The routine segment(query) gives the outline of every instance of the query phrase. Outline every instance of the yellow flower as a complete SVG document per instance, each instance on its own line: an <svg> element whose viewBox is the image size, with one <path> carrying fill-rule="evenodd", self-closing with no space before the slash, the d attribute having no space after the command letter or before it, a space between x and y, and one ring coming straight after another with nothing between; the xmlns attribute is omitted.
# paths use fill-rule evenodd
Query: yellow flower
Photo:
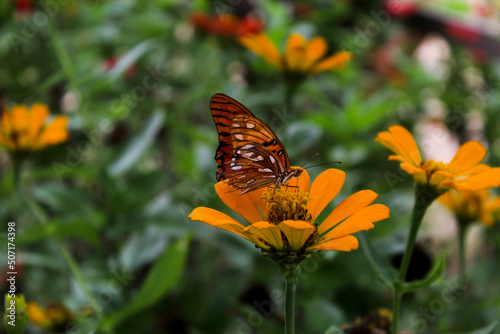
<svg viewBox="0 0 500 334"><path fill-rule="evenodd" d="M53 304L49 305L46 309L41 308L36 302L30 301L27 304L27 311L30 321L36 325L42 328L52 328L50 329L58 328L73 320L73 315L65 306L58 304Z"/></svg>
<svg viewBox="0 0 500 334"><path fill-rule="evenodd" d="M332 70L338 70L344 67L347 62L352 58L351 52L341 51L336 53L330 57L324 58L327 51L327 45L324 38L318 36L308 41L302 36L296 33L291 34L286 45L285 51L282 55L276 47L265 33L260 33L243 36L238 39L241 44L257 55L261 57L281 72L303 75L314 74L325 71Z"/></svg>
<svg viewBox="0 0 500 334"><path fill-rule="evenodd" d="M439 197L438 201L447 207L456 215L458 219L467 222L479 221L487 226L493 225L496 219L500 218L500 197L491 197L490 190L486 189L486 190L458 192L450 191Z"/></svg>
<svg viewBox="0 0 500 334"><path fill-rule="evenodd" d="M69 119L65 116L56 116L50 123L46 125L46 120L49 115L49 111L48 107L42 104L33 104L29 110L24 105L17 105L8 110L4 111L0 121L0 145L4 146L11 151L29 151L38 150L67 140L68 136L67 126Z"/></svg>
<svg viewBox="0 0 500 334"><path fill-rule="evenodd" d="M317 221L318 216L340 191L344 183L345 172L335 169L329 169L319 175L311 187L308 173L304 170L300 176L288 182L289 187L283 186L279 189L271 188L262 188L240 196L224 180L215 185L216 193L226 205L248 221L249 225L245 226L234 219L223 213L207 207L198 207L188 216L193 220L201 221L218 228L235 233L260 247L265 255L275 254L302 258L313 252L324 250L350 251L358 248L358 241L352 234L359 231L374 228L372 223L389 217L389 209L381 204L370 205L378 195L370 190L362 190L352 195L340 203L320 225Z"/></svg>
<svg viewBox="0 0 500 334"><path fill-rule="evenodd" d="M459 148L454 157L449 163L439 162L432 160L423 161L416 143L412 135L402 126L395 125L390 127L388 132L380 132L375 140L397 154L389 156L389 160L396 160L400 161L400 165L403 170L414 177L415 182L420 185L428 185L435 189L439 193L443 193L451 188L460 191L473 191L492 187L496 187L500 185L500 168L493 168L484 164L478 164L485 158L487 151L478 141L471 141L464 144Z"/></svg>

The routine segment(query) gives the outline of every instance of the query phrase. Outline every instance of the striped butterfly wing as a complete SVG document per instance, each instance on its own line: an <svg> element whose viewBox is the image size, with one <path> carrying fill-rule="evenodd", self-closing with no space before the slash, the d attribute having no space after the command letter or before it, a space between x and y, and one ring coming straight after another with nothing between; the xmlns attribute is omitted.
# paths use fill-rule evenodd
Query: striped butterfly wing
<svg viewBox="0 0 500 334"><path fill-rule="evenodd" d="M217 129L219 142L214 159L216 160L217 168L216 179L219 181L226 179L226 175L230 174L229 165L233 151L233 148L231 139L230 130L231 123L236 116L241 115L254 115L247 108L237 101L226 95L218 93L213 95L210 102L210 107L212 116Z"/></svg>
<svg viewBox="0 0 500 334"><path fill-rule="evenodd" d="M233 147L231 160L229 164L229 171L225 176L229 179L229 183L236 189L241 190L240 194L271 185L280 186L284 176L294 174L290 167L288 155L283 145L271 129L262 121L251 115L238 115L234 117L230 127L230 133Z"/></svg>

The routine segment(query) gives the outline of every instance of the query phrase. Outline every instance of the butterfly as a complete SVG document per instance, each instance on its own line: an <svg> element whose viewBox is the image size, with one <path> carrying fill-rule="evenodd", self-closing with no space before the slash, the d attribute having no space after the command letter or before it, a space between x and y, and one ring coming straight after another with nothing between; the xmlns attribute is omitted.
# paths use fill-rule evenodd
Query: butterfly
<svg viewBox="0 0 500 334"><path fill-rule="evenodd" d="M241 103L226 95L218 93L211 98L210 107L212 115L218 133L219 145L216 151L215 158L217 165L217 171L216 175L217 181L227 180L230 185L241 195L260 188L270 186L278 187L290 180L301 175L303 169L291 167L288 155L282 143L270 128L262 121L256 117Z"/></svg>

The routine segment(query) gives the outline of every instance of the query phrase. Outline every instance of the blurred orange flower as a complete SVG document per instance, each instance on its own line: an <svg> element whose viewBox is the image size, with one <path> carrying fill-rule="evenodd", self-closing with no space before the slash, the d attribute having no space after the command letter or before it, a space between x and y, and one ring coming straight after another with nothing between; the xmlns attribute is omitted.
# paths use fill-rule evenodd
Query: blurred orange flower
<svg viewBox="0 0 500 334"><path fill-rule="evenodd" d="M3 114L0 121L0 145L4 146L11 151L17 151L17 152L38 150L67 140L68 136L67 126L69 119L65 116L55 116L50 124L45 125L47 117L49 116L49 110L47 106L42 104L33 104L29 110L24 105L17 105L8 110L4 110Z"/></svg>
<svg viewBox="0 0 500 334"><path fill-rule="evenodd" d="M452 211L456 215L458 219L468 222L479 221L486 226L490 226L494 224L495 220L500 218L500 196L492 197L489 190L485 189L486 190L460 192L450 191L438 198L438 201Z"/></svg>
<svg viewBox="0 0 500 334"><path fill-rule="evenodd" d="M60 304L52 304L45 308L40 307L36 302L30 301L27 303L26 310L28 315L31 322L38 326L42 328L53 329L62 327L63 329L65 324L73 320L74 316L66 307Z"/></svg>
<svg viewBox="0 0 500 334"><path fill-rule="evenodd" d="M191 16L191 22L198 28L212 34L230 37L236 37L259 32L263 29L264 25L262 22L250 16L246 16L241 19L234 15L226 13L220 15L212 16L202 13L193 13Z"/></svg>
<svg viewBox="0 0 500 334"><path fill-rule="evenodd" d="M318 36L308 41L302 36L296 33L291 34L288 40L284 53L282 55L276 47L265 33L260 33L243 36L239 38L239 42L251 51L262 58L282 72L303 75L314 74L325 71L342 69L352 57L351 52L341 51L329 57L324 58L328 48L324 38Z"/></svg>
<svg viewBox="0 0 500 334"><path fill-rule="evenodd" d="M500 184L500 168L493 168L485 164L478 164L485 158L487 151L478 141L471 141L464 144L459 148L454 157L449 163L439 162L432 160L423 161L416 143L410 132L403 127L397 125L390 127L388 132L380 132L375 140L397 154L389 156L389 160L396 160L400 161L400 165L403 170L414 177L416 183L422 185L429 185L440 193L443 193L451 188L460 191L473 191L493 187L498 187Z"/></svg>
<svg viewBox="0 0 500 334"><path fill-rule="evenodd" d="M389 209L381 204L369 205L379 196L371 190L362 190L352 195L337 205L327 218L320 225L316 220L325 207L334 199L341 189L345 180L345 172L335 169L329 169L319 175L311 187L308 173L304 170L299 177L289 181L290 190L285 190L287 186L280 188L263 188L241 195L234 191L226 181L221 181L215 185L216 192L225 204L249 222L247 227L222 212L206 207L198 207L188 216L193 220L201 221L218 228L232 232L257 245L268 256L282 255L297 258L304 258L310 253L322 250L350 251L358 248L358 240L350 234L373 228L373 222L389 218Z"/></svg>

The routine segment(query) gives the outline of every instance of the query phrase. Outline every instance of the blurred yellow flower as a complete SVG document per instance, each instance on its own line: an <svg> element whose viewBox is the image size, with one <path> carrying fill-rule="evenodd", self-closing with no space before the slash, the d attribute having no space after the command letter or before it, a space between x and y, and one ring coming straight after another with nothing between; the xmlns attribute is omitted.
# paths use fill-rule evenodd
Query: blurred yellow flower
<svg viewBox="0 0 500 334"><path fill-rule="evenodd" d="M49 115L49 110L47 106L42 104L33 104L29 110L24 105L17 105L8 110L4 110L0 122L0 145L5 147L11 151L19 152L20 151L28 151L39 150L51 145L57 144L68 139L68 130L67 132L68 118L65 116L56 116L49 124L45 124L46 120Z"/></svg>
<svg viewBox="0 0 500 334"><path fill-rule="evenodd" d="M73 315L65 306L58 304L51 304L45 309L41 308L36 302L30 301L27 304L27 311L30 321L39 327L44 328L51 329L58 328L73 320Z"/></svg>
<svg viewBox="0 0 500 334"><path fill-rule="evenodd" d="M325 71L342 69L352 57L351 52L341 51L336 53L330 57L324 58L328 48L324 38L318 36L308 41L302 36L296 33L291 34L288 40L284 53L282 55L276 47L265 33L259 33L257 34L251 34L238 38L239 42L248 49L265 60L281 72L303 75L314 74Z"/></svg>
<svg viewBox="0 0 500 334"><path fill-rule="evenodd" d="M439 202L451 210L456 216L460 220L467 222L479 221L485 225L490 226L494 224L495 220L500 218L500 196L492 197L489 190L485 189L486 190L460 192L450 191L438 198Z"/></svg>
<svg viewBox="0 0 500 334"><path fill-rule="evenodd" d="M322 211L338 194L344 184L345 172L335 169L329 169L319 175L311 187L308 173L304 170L302 174L288 183L290 187L284 186L280 188L263 188L241 195L234 191L226 181L221 181L215 185L216 192L223 202L230 208L246 219L250 223L247 227L225 214L207 207L198 207L188 216L193 220L201 221L218 228L232 232L246 239L261 248L264 254L274 258L281 256L287 257L304 258L310 253L322 250L350 251L358 248L358 240L351 234L374 227L372 223L389 217L389 209L381 204L369 205L379 196L371 190L362 190L350 196L340 203L320 225L315 221Z"/></svg>
<svg viewBox="0 0 500 334"><path fill-rule="evenodd" d="M389 156L389 160L398 160L402 169L407 173L413 176L416 183L422 185L428 185L434 189L439 193L443 193L451 188L460 191L473 191L493 187L498 187L500 184L500 168L493 168L485 164L478 164L485 158L487 151L478 141L471 141L464 144L459 148L454 157L449 163L439 162L432 160L423 161L416 143L413 137L408 130L401 126L396 125L390 127L388 132L380 132L375 140L397 154Z"/></svg>

